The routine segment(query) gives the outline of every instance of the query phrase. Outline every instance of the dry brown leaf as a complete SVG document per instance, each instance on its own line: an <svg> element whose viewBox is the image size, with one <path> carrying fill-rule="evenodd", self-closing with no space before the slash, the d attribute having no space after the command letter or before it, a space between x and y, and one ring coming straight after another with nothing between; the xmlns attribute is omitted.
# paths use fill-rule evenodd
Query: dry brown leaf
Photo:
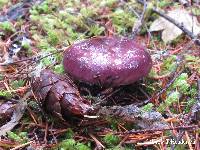
<svg viewBox="0 0 200 150"><path fill-rule="evenodd" d="M160 17L157 19L151 24L150 29L151 33L153 31L161 31L162 29L162 40L166 43L171 41L175 39L180 35L184 32L183 31L177 27L172 23L161 17ZM167 15L172 18L176 21L181 24L187 29L192 32L195 36L199 34L200 32L200 24L199 24L197 19L195 16L191 16L189 12L184 9L182 9L178 8L168 12Z"/></svg>

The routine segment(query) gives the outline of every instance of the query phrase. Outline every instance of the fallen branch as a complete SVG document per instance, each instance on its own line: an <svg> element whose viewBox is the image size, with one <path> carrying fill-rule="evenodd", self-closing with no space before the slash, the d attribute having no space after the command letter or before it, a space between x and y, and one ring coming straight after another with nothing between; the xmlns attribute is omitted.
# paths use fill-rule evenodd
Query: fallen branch
<svg viewBox="0 0 200 150"><path fill-rule="evenodd" d="M144 0L143 3L143 11L139 19L135 24L132 29L132 37L130 38L134 38L140 31L144 21L145 17L145 11L146 13L147 5L146 0Z"/></svg>
<svg viewBox="0 0 200 150"><path fill-rule="evenodd" d="M171 127L166 128L154 129L150 129L140 130L132 131L120 132L116 132L112 134L118 135L133 134L144 133L149 132L153 133L151 132L155 133L156 131L160 131L175 130L195 130L199 129L199 126L197 125L193 125L189 126L185 126Z"/></svg>
<svg viewBox="0 0 200 150"><path fill-rule="evenodd" d="M159 92L148 100L150 101L155 98L159 98L164 92L166 92L169 87L174 83L177 78L181 75L182 71L180 71L180 72L176 74L176 70L174 73L174 76L170 82Z"/></svg>
<svg viewBox="0 0 200 150"><path fill-rule="evenodd" d="M183 26L183 24L177 22L177 21L170 17L165 14L165 13L158 9L154 7L152 9L153 12L164 18L176 26L180 29L194 41L194 43L200 46L200 39L197 38L199 37L193 34L193 33ZM138 2L144 4L144 0L138 0Z"/></svg>
<svg viewBox="0 0 200 150"><path fill-rule="evenodd" d="M52 55L54 55L58 53L60 53L64 51L64 49L60 50L59 50L55 52L53 52L44 56L40 55L38 56L34 56L29 58L16 61L8 63L0 63L0 66L5 66L12 65L22 62L30 61L37 62L43 59Z"/></svg>

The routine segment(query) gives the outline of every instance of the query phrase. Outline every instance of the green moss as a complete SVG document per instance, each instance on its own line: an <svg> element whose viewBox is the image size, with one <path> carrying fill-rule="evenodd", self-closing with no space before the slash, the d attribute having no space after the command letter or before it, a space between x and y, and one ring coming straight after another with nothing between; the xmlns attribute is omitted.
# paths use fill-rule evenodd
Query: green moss
<svg viewBox="0 0 200 150"><path fill-rule="evenodd" d="M191 110L192 106L196 103L196 99L192 98L191 98L187 100L185 110L184 108L184 113L189 113Z"/></svg>
<svg viewBox="0 0 200 150"><path fill-rule="evenodd" d="M2 30L6 32L15 32L16 31L12 23L8 21L4 21L6 22L1 22L0 25L0 30Z"/></svg>
<svg viewBox="0 0 200 150"><path fill-rule="evenodd" d="M187 96L188 95L192 98L196 96L198 92L198 89L196 84L192 84L187 92Z"/></svg>
<svg viewBox="0 0 200 150"><path fill-rule="evenodd" d="M45 0L43 3L32 7L30 11L30 37L35 42L31 45L26 42L22 43L22 47L31 51L32 46L34 51L29 55L36 53L44 58L36 65L40 69L47 66L51 69L60 74L64 73L62 62L63 57L61 52L59 53L45 57L47 55L54 52L58 49L66 47L71 43L82 39L86 39L93 36L105 35L106 31L111 29L104 24L109 22L112 25L114 34L129 36L135 23L137 18L134 13L133 10L139 13L142 13L143 6L133 1L127 1L125 4L118 0L91 0L86 2L78 0L66 0L62 1L52 0ZM189 83L188 80L192 72L200 73L200 59L199 57L186 54L185 56L187 73L182 73L170 87L166 91L166 97L157 109L159 111L164 112L167 106L171 111L176 113L177 107L181 102L182 113L188 113L191 111L191 107L196 103L195 97L197 96L197 85ZM80 143L74 140L75 134L71 129L68 129L66 133L58 137L58 142L62 141L56 149L67 150L87 150L92 149L90 144ZM152 77L165 75L173 72L176 68L176 63L177 57L173 55L164 60L159 72L152 70L150 74ZM108 134L102 140L107 149L114 150L127 149L135 149L134 144L129 144L128 147L124 143L122 147L115 147L120 142L120 138L112 134ZM10 22L6 22L0 23L0 34L4 37L8 31L12 35L15 32L20 30L22 26L26 25L22 19L15 22L15 26ZM147 78L144 78L144 84L148 87L144 90L151 95L156 93L162 89L162 79L155 80ZM145 21L146 26L149 27L151 22L159 16L152 12L152 7L155 7L155 1L148 1L145 17L150 21ZM23 142L26 141L27 133L14 132L8 133L11 140ZM113 118L106 119L109 123L108 127L114 130L118 130L118 124L123 121ZM161 40L161 34L156 34L150 42L150 46L153 50L155 48L152 41L156 40L157 47L163 47L163 43ZM162 0L157 2L157 6L161 8L167 7L173 3L169 0ZM139 129L136 124L123 122L123 126L128 130L135 129ZM16 89L24 85L23 81L15 81L10 84L13 89ZM145 112L151 111L154 107L154 106L151 102L141 108ZM38 110L38 104L29 100L28 105L34 110ZM12 93L5 90L1 90L0 95L5 96L12 96ZM28 122L32 120L26 113L24 118L23 116L22 122ZM172 42L170 46L176 46L182 37L181 35L180 37ZM0 10L3 5L10 2L7 0L0 0ZM84 128L82 134L83 135L88 135L88 128ZM88 96L91 100L95 101L99 97ZM193 14L197 15L200 13L196 10L192 9ZM38 115L39 122L42 122L44 118ZM141 34L146 34L146 29L142 28ZM47 121L52 121L54 118L48 118ZM174 3L172 5L176 5L179 3Z"/></svg>
<svg viewBox="0 0 200 150"><path fill-rule="evenodd" d="M46 49L47 51L50 47L49 43L48 43L47 39L39 39L41 38L37 36L33 38L36 38L34 39L38 38L38 40L37 47L43 51L46 52Z"/></svg>
<svg viewBox="0 0 200 150"><path fill-rule="evenodd" d="M42 5L38 5L37 9L40 14L45 13L49 13L50 11L50 9L47 3L45 1Z"/></svg>
<svg viewBox="0 0 200 150"><path fill-rule="evenodd" d="M68 140L63 140L60 144L59 149L62 150L91 150L91 148L89 146L85 145L82 143L77 142L73 139L66 139Z"/></svg>
<svg viewBox="0 0 200 150"><path fill-rule="evenodd" d="M167 97L165 101L161 104L160 105L157 109L157 111L162 112L167 108L165 107L170 107L173 103L177 103L178 102L180 97L180 93L177 91L173 91L175 92L171 92Z"/></svg>
<svg viewBox="0 0 200 150"><path fill-rule="evenodd" d="M173 55L164 60L162 65L161 68L161 73L159 73L163 75L164 74L170 73L174 71L175 71L176 67L176 63L173 62L176 62L176 57L177 56Z"/></svg>
<svg viewBox="0 0 200 150"><path fill-rule="evenodd" d="M151 103L149 103L142 107L142 111L143 109L146 113L147 112L151 111L154 105Z"/></svg>
<svg viewBox="0 0 200 150"><path fill-rule="evenodd" d="M11 0L0 0L0 9L2 9L4 5L8 4L10 1Z"/></svg>
<svg viewBox="0 0 200 150"><path fill-rule="evenodd" d="M40 20L40 16L37 14L32 13L34 14L30 15L30 19L31 21L36 22Z"/></svg>
<svg viewBox="0 0 200 150"><path fill-rule="evenodd" d="M108 117L105 119L109 122L110 126L113 130L117 130L118 129L118 125L120 122L120 120L115 118L109 117Z"/></svg>
<svg viewBox="0 0 200 150"><path fill-rule="evenodd" d="M108 147L115 147L118 143L119 145L120 139L118 136L111 134L107 134L103 139L103 140L106 144Z"/></svg>
<svg viewBox="0 0 200 150"><path fill-rule="evenodd" d="M162 0L158 2L158 6L161 8L168 7L168 6L172 6L173 4L173 2L169 0Z"/></svg>
<svg viewBox="0 0 200 150"><path fill-rule="evenodd" d="M58 64L60 65L55 65L54 67L54 71L59 74L63 74L64 72L64 68L62 64Z"/></svg>
<svg viewBox="0 0 200 150"><path fill-rule="evenodd" d="M0 90L0 96L7 97L8 98L12 97L12 95L9 91L5 90Z"/></svg>
<svg viewBox="0 0 200 150"><path fill-rule="evenodd" d="M195 7L197 8L193 7L192 10L193 15L199 16L200 15L200 11L199 7Z"/></svg>
<svg viewBox="0 0 200 150"><path fill-rule="evenodd" d="M111 17L113 25L116 29L119 34L123 34L127 33L128 29L131 28L131 30L135 22L136 18L133 14L125 10L119 8L115 10L111 15Z"/></svg>
<svg viewBox="0 0 200 150"><path fill-rule="evenodd" d="M47 35L48 33L48 41L50 44L55 46L56 45L59 43L59 39L58 34L54 31L48 31Z"/></svg>
<svg viewBox="0 0 200 150"><path fill-rule="evenodd" d="M171 110L174 108L169 106L172 106L174 104L179 104L177 103L183 102L185 104L185 108L184 110L185 112L189 112L189 110L195 102L193 98L197 95L197 88L196 84L192 84L192 85L188 83L188 74L186 73L182 73L174 82L169 88L167 91L167 95L168 95L166 99L163 103L161 103L157 110L161 112L165 110L166 107L170 107ZM180 97L184 97L182 98L180 100Z"/></svg>
<svg viewBox="0 0 200 150"><path fill-rule="evenodd" d="M72 139L74 137L74 133L72 129L70 128L68 128L66 132L66 138L68 139Z"/></svg>
<svg viewBox="0 0 200 150"><path fill-rule="evenodd" d="M18 89L19 87L23 87L25 84L25 80L19 79L21 80L15 80L11 82L11 87L14 89Z"/></svg>
<svg viewBox="0 0 200 150"><path fill-rule="evenodd" d="M101 8L102 7L107 7L105 6L110 7L111 7L119 1L115 0L102 0L100 3Z"/></svg>
<svg viewBox="0 0 200 150"><path fill-rule="evenodd" d="M196 56L194 56L186 54L185 57L186 63L187 61L186 66L192 70L193 70L199 73L200 75L200 57Z"/></svg>
<svg viewBox="0 0 200 150"><path fill-rule="evenodd" d="M9 131L10 132L7 132L8 137L13 140L17 142L24 143L26 143L28 140L27 132L21 132L17 133Z"/></svg>
<svg viewBox="0 0 200 150"><path fill-rule="evenodd" d="M27 49L25 50L29 50L31 48L30 43L28 40L23 40L21 44L22 48Z"/></svg>
<svg viewBox="0 0 200 150"><path fill-rule="evenodd" d="M94 11L95 13L94 8L86 7L84 7L80 9L80 12L82 16L88 18L86 17L91 17L95 15L94 13Z"/></svg>
<svg viewBox="0 0 200 150"><path fill-rule="evenodd" d="M4 75L0 73L0 81L4 79Z"/></svg>
<svg viewBox="0 0 200 150"><path fill-rule="evenodd" d="M105 28L101 26L101 27L98 25L93 25L95 26L91 26L90 29L89 35L91 36L94 35L95 36L100 35L104 32Z"/></svg>
<svg viewBox="0 0 200 150"><path fill-rule="evenodd" d="M181 92L181 93L186 94L186 93L188 90L190 86L187 82L188 78L188 77L187 73L182 73L175 81L172 86L172 88L177 89Z"/></svg>

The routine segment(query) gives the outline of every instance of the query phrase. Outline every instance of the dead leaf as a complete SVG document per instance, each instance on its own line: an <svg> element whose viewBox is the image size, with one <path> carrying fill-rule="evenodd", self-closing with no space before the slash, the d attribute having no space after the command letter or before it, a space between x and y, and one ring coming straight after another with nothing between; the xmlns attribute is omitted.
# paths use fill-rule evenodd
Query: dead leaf
<svg viewBox="0 0 200 150"><path fill-rule="evenodd" d="M27 92L23 98L16 104L14 105L16 106L12 107L14 109L10 112L10 116L8 117L12 117L9 119L11 120L7 122L7 123L0 127L0 136L5 135L6 135L7 132L10 131L18 124L24 113L27 105L26 99L31 95L31 92Z"/></svg>
<svg viewBox="0 0 200 150"><path fill-rule="evenodd" d="M11 101L7 101L1 100L0 103L0 126L1 126L10 120L12 116L12 112L13 114L15 104Z"/></svg>
<svg viewBox="0 0 200 150"><path fill-rule="evenodd" d="M151 24L150 29L151 33L153 31L159 31L163 30L162 33L162 40L166 43L171 41L175 39L180 35L183 33L182 30L177 27L172 23L168 21L162 17L160 17L157 19ZM199 34L200 32L200 24L199 24L197 19L195 16L191 16L188 11L184 10L186 9L180 9L180 8L168 12L167 15L172 18L177 22L181 24L187 29L192 32L195 36Z"/></svg>

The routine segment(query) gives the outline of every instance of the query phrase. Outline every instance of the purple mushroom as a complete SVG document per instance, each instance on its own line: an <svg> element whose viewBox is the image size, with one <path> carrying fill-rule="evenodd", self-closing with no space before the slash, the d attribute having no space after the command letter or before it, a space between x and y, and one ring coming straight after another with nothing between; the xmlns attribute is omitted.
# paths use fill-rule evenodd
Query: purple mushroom
<svg viewBox="0 0 200 150"><path fill-rule="evenodd" d="M116 37L96 37L94 38L88 39L72 45L64 51L64 58L63 62L65 71L71 75L74 79L91 84L100 84L104 86L114 86L125 85L130 84L140 79L148 74L152 66L152 62L151 58L149 54L144 47L138 44L132 39Z"/></svg>

